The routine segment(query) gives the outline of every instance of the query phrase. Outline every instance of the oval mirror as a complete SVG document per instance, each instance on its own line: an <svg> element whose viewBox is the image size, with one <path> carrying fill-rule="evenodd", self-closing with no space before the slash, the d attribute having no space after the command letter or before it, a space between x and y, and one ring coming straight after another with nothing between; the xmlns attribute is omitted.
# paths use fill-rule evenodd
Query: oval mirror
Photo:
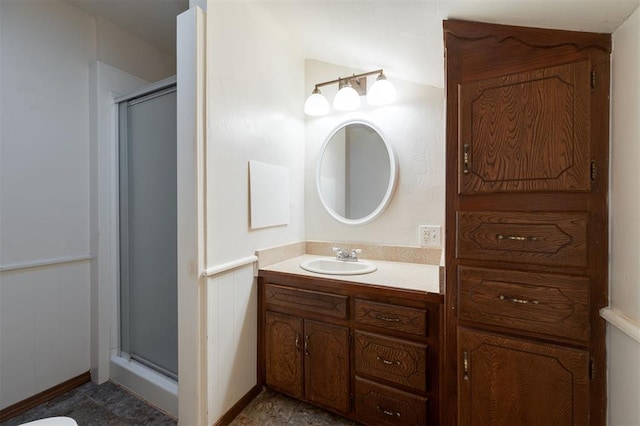
<svg viewBox="0 0 640 426"><path fill-rule="evenodd" d="M316 185L320 199L325 209L338 221L348 224L363 224L371 221L381 214L390 202L395 186L397 169L395 156L391 146L373 124L365 121L355 120L340 125L330 133L321 150L317 166Z"/></svg>

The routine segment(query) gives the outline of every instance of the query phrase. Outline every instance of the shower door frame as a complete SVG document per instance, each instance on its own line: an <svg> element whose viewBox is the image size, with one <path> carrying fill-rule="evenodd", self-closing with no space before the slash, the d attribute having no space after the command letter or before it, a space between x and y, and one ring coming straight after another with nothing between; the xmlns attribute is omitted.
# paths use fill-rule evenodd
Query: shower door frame
<svg viewBox="0 0 640 426"><path fill-rule="evenodd" d="M117 156L118 194L116 202L116 229L120 231L116 235L117 257L117 283L116 287L117 301L117 355L127 360L133 360L164 375L173 380L178 381L178 374L168 370L143 357L131 352L130 334L123 333L123 326L130 323L131 310L130 299L123 296L124 291L128 292L130 288L129 275L129 263L121 261L123 257L128 258L128 245L121 245L122 239L129 240L129 222L122 220L123 210L128 211L129 206L128 202L129 190L123 192L123 188L129 185L128 167L129 163L128 152L125 148L129 147L127 111L129 107L166 95L177 92L176 77L174 76L145 86L132 93L118 98L114 100L116 111ZM177 275L176 277L176 314L177 312ZM177 150L177 133L176 135L176 152Z"/></svg>

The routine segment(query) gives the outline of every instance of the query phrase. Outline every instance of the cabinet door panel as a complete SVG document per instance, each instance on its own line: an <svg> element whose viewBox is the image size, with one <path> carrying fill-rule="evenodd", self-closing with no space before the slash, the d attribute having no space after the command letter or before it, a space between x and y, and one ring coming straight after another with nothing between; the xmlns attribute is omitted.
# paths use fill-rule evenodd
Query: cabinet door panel
<svg viewBox="0 0 640 426"><path fill-rule="evenodd" d="M459 424L509 426L518 424L539 425L583 425L588 423L589 413L589 353L583 350L546 344L540 344L522 339L458 328L459 363L458 372L459 400Z"/></svg>
<svg viewBox="0 0 640 426"><path fill-rule="evenodd" d="M302 367L302 330L303 324L302 319L272 312L267 312L265 319L265 347L266 381L267 385L297 398L302 397L303 382Z"/></svg>
<svg viewBox="0 0 640 426"><path fill-rule="evenodd" d="M349 412L349 347L348 343L349 331L347 327L338 326L310 320L304 320L305 332L305 393L307 400L344 412Z"/></svg>
<svg viewBox="0 0 640 426"><path fill-rule="evenodd" d="M513 191L588 191L590 187L590 65L588 60L574 63L517 73L496 78L458 84L460 104L459 115L459 148L462 153L459 184L459 194Z"/></svg>

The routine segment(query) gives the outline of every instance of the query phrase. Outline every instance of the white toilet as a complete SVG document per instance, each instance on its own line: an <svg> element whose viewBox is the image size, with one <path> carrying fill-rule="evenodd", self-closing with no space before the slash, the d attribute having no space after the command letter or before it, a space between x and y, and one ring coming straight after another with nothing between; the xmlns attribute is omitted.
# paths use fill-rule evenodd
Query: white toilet
<svg viewBox="0 0 640 426"><path fill-rule="evenodd" d="M72 418L68 417L52 417L29 422L25 423L19 426L78 426L76 422Z"/></svg>

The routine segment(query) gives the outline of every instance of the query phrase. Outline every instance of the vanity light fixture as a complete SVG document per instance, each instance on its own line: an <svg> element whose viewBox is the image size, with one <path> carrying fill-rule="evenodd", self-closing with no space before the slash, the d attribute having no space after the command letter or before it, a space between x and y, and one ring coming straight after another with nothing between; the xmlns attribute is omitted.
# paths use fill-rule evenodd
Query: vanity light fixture
<svg viewBox="0 0 640 426"><path fill-rule="evenodd" d="M359 108L360 104L360 97L359 93L355 90L349 80L343 80L339 79L339 85L340 89L335 96L333 102L333 106L336 110L343 111L350 111Z"/></svg>
<svg viewBox="0 0 640 426"><path fill-rule="evenodd" d="M326 115L329 111L329 103L325 97L320 92L319 87L337 83L340 87L334 99L333 104L334 109L341 111L348 111L357 109L360 105L360 96L366 95L368 104L374 106L379 106L388 104L394 102L396 98L396 90L392 83L387 80L382 68L374 71L350 76L316 84L312 93L307 99L304 106L304 111L307 115L316 116ZM366 76L379 74L374 84L372 85L368 95L367 94L367 81Z"/></svg>
<svg viewBox="0 0 640 426"><path fill-rule="evenodd" d="M321 93L317 85L312 93L307 99L304 106L304 111L307 115L316 116L321 116L326 114L329 112L330 108L329 104L327 100Z"/></svg>
<svg viewBox="0 0 640 426"><path fill-rule="evenodd" d="M393 84L389 82L382 71L372 86L367 96L367 101L369 105L375 106L379 106L393 103L396 99L396 90Z"/></svg>

